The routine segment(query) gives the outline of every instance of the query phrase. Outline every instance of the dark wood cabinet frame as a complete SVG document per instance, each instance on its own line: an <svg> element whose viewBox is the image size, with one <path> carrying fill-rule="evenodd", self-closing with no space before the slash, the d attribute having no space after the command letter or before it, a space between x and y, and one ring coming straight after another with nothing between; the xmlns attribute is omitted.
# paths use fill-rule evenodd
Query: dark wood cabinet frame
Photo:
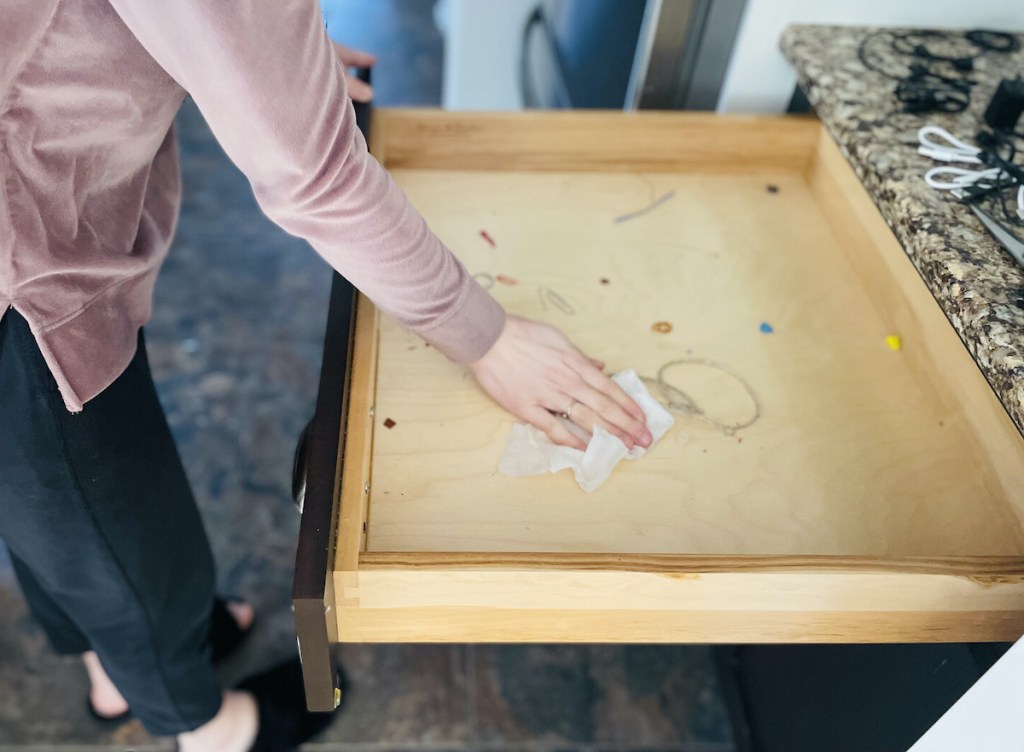
<svg viewBox="0 0 1024 752"><path fill-rule="evenodd" d="M322 712L333 711L340 702L341 688L332 645L339 640L329 633L328 626L334 619L328 618L334 607L333 587L327 588L327 574L333 568L335 531L342 500L335 504L343 459L352 366L352 346L355 330L357 293L349 281L334 271L327 319L318 394L314 416L304 432L297 448L293 486L302 513L293 580L293 609L308 710ZM357 103L355 107L357 123L365 138L369 138L370 105ZM369 82L369 70L359 70L360 79Z"/></svg>

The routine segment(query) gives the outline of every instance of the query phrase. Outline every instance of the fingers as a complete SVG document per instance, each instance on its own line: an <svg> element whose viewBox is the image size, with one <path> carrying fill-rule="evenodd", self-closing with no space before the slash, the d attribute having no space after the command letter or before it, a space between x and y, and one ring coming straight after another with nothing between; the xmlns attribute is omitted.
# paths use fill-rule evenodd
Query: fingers
<svg viewBox="0 0 1024 752"><path fill-rule="evenodd" d="M604 415L592 408L584 402L576 401L573 406L570 415L571 421L593 435L596 426L602 427L605 431L619 439L630 450L638 443L638 439L625 430L616 425Z"/></svg>
<svg viewBox="0 0 1024 752"><path fill-rule="evenodd" d="M356 102L368 102L372 100L373 96L373 91L371 86L346 72L345 77L349 96Z"/></svg>
<svg viewBox="0 0 1024 752"><path fill-rule="evenodd" d="M582 379L588 385L610 398L620 407L637 421L644 422L645 416L641 408L617 384L594 367L590 359L574 348L564 352L564 359Z"/></svg>
<svg viewBox="0 0 1024 752"><path fill-rule="evenodd" d="M598 418L604 419L614 427L626 432L635 442L645 447L649 446L653 438L646 426L646 417L639 405L623 391L621 387L595 367L591 360L577 350L573 349L565 352L564 356L567 363L579 376L583 382L582 386L566 390L595 412Z"/></svg>
<svg viewBox="0 0 1024 752"><path fill-rule="evenodd" d="M334 44L336 55L343 65L353 67L370 67L374 65L376 61L376 57L372 54L343 45L336 42Z"/></svg>
<svg viewBox="0 0 1024 752"><path fill-rule="evenodd" d="M347 68L361 68L370 67L375 63L376 59L374 55L333 42L334 51L337 58L345 69L345 77L347 89L350 97L357 102L368 102L372 100L373 94L372 87L349 73Z"/></svg>
<svg viewBox="0 0 1024 752"><path fill-rule="evenodd" d="M546 410L538 406L533 406L522 417L546 434L551 441L559 445L571 447L585 452L586 447L585 443L566 429L560 421Z"/></svg>
<svg viewBox="0 0 1024 752"><path fill-rule="evenodd" d="M589 358L574 348L561 331L552 326L517 317L510 314L498 339L485 356L469 365L480 386L502 407L542 431L556 444L585 450L587 444L548 411L559 414L573 406L571 416L573 424L591 432L598 425L631 448L635 445L650 446L653 439L646 426L646 417L640 407L616 384L602 373L605 364L598 359Z"/></svg>

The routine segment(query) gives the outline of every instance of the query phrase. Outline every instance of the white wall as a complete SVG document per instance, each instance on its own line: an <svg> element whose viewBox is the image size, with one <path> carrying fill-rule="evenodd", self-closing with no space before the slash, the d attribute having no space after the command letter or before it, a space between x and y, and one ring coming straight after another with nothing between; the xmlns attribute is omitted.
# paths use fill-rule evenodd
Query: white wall
<svg viewBox="0 0 1024 752"><path fill-rule="evenodd" d="M784 112L797 82L792 69L779 50L779 39L785 27L791 23L898 26L942 28L991 28L1001 30L1024 31L1024 0L748 0L744 16L717 108L722 112Z"/></svg>
<svg viewBox="0 0 1024 752"><path fill-rule="evenodd" d="M941 28L989 27L994 29L1024 31L1024 0L748 0L717 109L724 112L784 112L796 83L795 75L779 50L779 38L789 23L902 26ZM448 109L511 110L522 108L518 77L522 32L527 16L539 0L439 0L437 17L445 39L443 106Z"/></svg>
<svg viewBox="0 0 1024 752"><path fill-rule="evenodd" d="M912 748L909 752L1020 752L1024 747L1024 639L1015 644Z"/></svg>
<svg viewBox="0 0 1024 752"><path fill-rule="evenodd" d="M539 0L441 0L436 15L445 39L445 51L442 104L445 109L496 110L514 110L522 107L519 77L519 63L523 28L530 13Z"/></svg>

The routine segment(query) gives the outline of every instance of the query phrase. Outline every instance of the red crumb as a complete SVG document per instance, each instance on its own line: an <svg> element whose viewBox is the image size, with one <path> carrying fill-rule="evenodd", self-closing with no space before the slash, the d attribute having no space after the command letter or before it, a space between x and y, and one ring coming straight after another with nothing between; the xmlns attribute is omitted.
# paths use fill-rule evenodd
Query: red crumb
<svg viewBox="0 0 1024 752"><path fill-rule="evenodd" d="M393 419L389 418L387 418L383 423L384 427L388 428L389 429L393 428L396 424L396 423Z"/></svg>
<svg viewBox="0 0 1024 752"><path fill-rule="evenodd" d="M497 282L510 286L518 285L518 280L504 275L498 274L495 278Z"/></svg>
<svg viewBox="0 0 1024 752"><path fill-rule="evenodd" d="M480 236L493 248L497 248L496 243L494 240L485 230L480 230Z"/></svg>

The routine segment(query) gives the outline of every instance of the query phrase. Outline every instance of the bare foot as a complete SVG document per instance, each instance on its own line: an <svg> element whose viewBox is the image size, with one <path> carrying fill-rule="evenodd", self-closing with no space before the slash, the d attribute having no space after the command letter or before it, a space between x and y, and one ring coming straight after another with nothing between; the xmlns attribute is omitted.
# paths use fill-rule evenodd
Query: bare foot
<svg viewBox="0 0 1024 752"><path fill-rule="evenodd" d="M177 739L180 752L245 752L251 749L259 730L259 715L257 702L250 693L237 691L228 691L224 693L222 705L216 716L208 722L194 731L178 735Z"/></svg>
<svg viewBox="0 0 1024 752"><path fill-rule="evenodd" d="M90 680L89 700L95 712L103 718L115 718L127 712L129 705L108 676L95 652L90 651L81 655ZM244 632L251 628L255 618L255 610L251 603L240 601L229 600L224 604L240 629Z"/></svg>
<svg viewBox="0 0 1024 752"><path fill-rule="evenodd" d="M244 632L249 630L252 625L255 618L255 610L253 605L244 601L227 600L225 603L227 609L231 614L239 628Z"/></svg>
<svg viewBox="0 0 1024 752"><path fill-rule="evenodd" d="M108 676L95 652L90 651L81 655L87 671L91 685L89 695L89 700L95 712L103 718L114 718L124 714L128 709L128 704Z"/></svg>

